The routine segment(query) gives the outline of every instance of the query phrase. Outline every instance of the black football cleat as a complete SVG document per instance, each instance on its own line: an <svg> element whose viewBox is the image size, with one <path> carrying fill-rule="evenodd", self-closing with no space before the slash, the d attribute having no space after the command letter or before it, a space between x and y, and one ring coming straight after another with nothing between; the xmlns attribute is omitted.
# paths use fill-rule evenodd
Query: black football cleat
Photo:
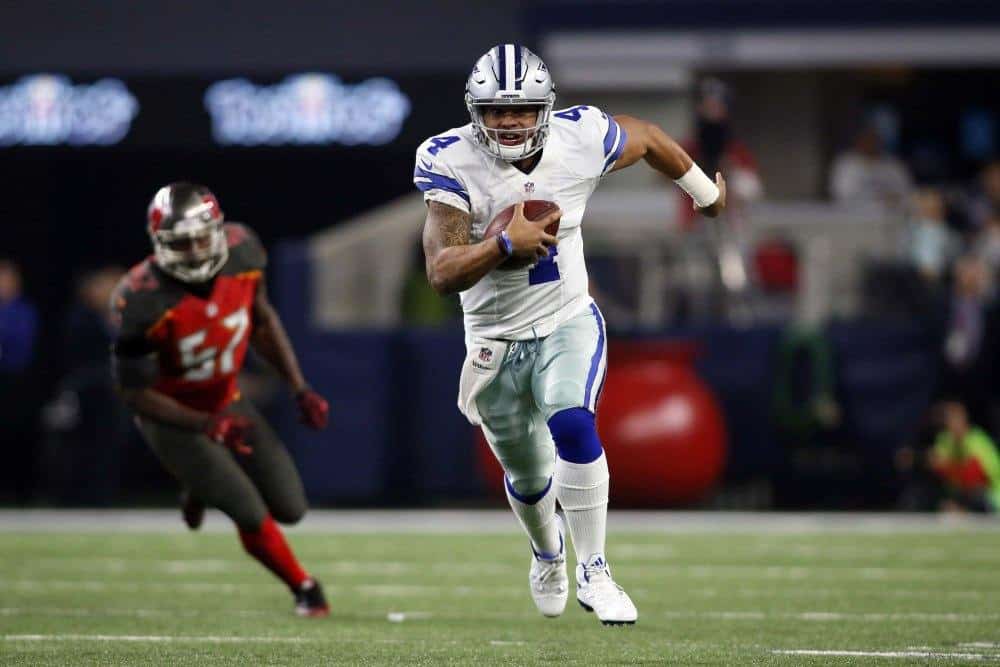
<svg viewBox="0 0 1000 667"><path fill-rule="evenodd" d="M188 490L183 490L180 497L182 516L185 523L191 531L195 531L199 529L203 523L205 511L205 505Z"/></svg>
<svg viewBox="0 0 1000 667"><path fill-rule="evenodd" d="M307 579L295 594L295 614L301 617L325 617L329 615L329 607L325 597L320 583L314 579Z"/></svg>

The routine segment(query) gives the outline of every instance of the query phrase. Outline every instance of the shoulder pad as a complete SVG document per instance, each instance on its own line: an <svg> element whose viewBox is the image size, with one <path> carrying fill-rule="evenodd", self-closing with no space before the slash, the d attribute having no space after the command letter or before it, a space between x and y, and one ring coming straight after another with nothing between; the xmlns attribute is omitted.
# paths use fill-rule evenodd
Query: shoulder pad
<svg viewBox="0 0 1000 667"><path fill-rule="evenodd" d="M157 276L150 259L146 259L131 269L120 281L112 293L110 306L112 319L118 329L117 338L122 339L144 339L147 333L183 296Z"/></svg>
<svg viewBox="0 0 1000 667"><path fill-rule="evenodd" d="M471 206L471 198L467 186L463 181L462 172L470 165L470 157L477 149L472 143L465 128L455 128L443 134L430 138L421 144L416 153L413 181L416 188L424 193L425 201L432 200L448 204L467 212Z"/></svg>
<svg viewBox="0 0 1000 667"><path fill-rule="evenodd" d="M627 135L614 119L596 106L580 105L552 112L552 126L558 129L562 138L575 154L574 164L579 172L588 177L598 177L604 175L614 164L623 152Z"/></svg>
<svg viewBox="0 0 1000 667"><path fill-rule="evenodd" d="M223 272L227 274L233 274L256 270L263 270L267 264L267 253L255 232L245 225L238 223L226 223L225 228L230 255Z"/></svg>

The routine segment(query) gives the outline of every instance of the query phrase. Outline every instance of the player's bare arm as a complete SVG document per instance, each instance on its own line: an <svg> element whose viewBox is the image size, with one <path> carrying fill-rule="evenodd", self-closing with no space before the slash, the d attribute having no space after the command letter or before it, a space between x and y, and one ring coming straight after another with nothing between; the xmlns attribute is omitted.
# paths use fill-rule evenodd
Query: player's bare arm
<svg viewBox="0 0 1000 667"><path fill-rule="evenodd" d="M546 226L559 219L561 212L555 211L536 221L528 221L523 214L523 204L517 205L512 219L505 231L510 244L511 254L506 253L496 238L489 238L477 243L470 243L472 222L471 215L457 208L430 200L423 235L428 281L439 294L449 294L462 291L471 287L510 256L542 258L548 256L548 247L556 245L557 239L544 231Z"/></svg>
<svg viewBox="0 0 1000 667"><path fill-rule="evenodd" d="M612 172L630 166L643 159L654 169L668 176L691 194L695 200L695 209L709 217L716 217L726 206L726 184L720 172L715 174L715 185L718 195L711 191L711 183L702 182L704 175L684 149L656 124L626 115L618 115L613 118L627 134L627 140L622 154L614 165ZM711 197L715 200L705 201Z"/></svg>
<svg viewBox="0 0 1000 667"><path fill-rule="evenodd" d="M251 339L252 348L271 364L288 383L294 393L298 394L308 389L293 347L277 312L269 300L262 281L257 290L254 303L254 323Z"/></svg>
<svg viewBox="0 0 1000 667"><path fill-rule="evenodd" d="M251 344L254 350L275 367L292 389L298 404L301 422L314 429L324 429L328 421L329 407L327 401L310 387L304 377L293 347L278 313L269 300L262 279L254 298L254 326L251 335Z"/></svg>

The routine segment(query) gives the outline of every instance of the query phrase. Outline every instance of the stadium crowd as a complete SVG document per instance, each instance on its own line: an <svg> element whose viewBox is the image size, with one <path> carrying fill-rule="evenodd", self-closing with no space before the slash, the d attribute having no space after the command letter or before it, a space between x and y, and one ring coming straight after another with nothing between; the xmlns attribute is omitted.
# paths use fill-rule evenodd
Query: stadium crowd
<svg viewBox="0 0 1000 667"><path fill-rule="evenodd" d="M1000 160L987 161L971 184L920 183L913 175L916 170L886 150L875 125L860 130L850 148L836 157L829 172L829 193L835 202L878 202L904 219L898 258L879 261L871 268L869 312L896 312L932 325L938 342L939 363L932 407L916 441L900 448L895 462L905 482L899 502L901 508L994 511L1000 508L1000 465L995 440L1000 432L1000 384L997 379L1000 351Z"/></svg>

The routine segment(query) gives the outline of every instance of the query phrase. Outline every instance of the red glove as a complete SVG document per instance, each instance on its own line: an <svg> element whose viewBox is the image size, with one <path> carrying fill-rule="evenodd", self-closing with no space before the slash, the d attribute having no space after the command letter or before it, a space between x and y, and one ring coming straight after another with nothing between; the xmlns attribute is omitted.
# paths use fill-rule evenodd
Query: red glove
<svg viewBox="0 0 1000 667"><path fill-rule="evenodd" d="M304 389L297 394L296 397L300 415L300 421L304 424L313 429L318 430L325 428L328 422L329 407L327 401L317 393L311 389Z"/></svg>
<svg viewBox="0 0 1000 667"><path fill-rule="evenodd" d="M205 427L204 432L211 440L230 449L239 455L247 455L252 453L252 449L245 441L246 436L252 428L252 423L248 418L236 415L222 414L213 416Z"/></svg>

